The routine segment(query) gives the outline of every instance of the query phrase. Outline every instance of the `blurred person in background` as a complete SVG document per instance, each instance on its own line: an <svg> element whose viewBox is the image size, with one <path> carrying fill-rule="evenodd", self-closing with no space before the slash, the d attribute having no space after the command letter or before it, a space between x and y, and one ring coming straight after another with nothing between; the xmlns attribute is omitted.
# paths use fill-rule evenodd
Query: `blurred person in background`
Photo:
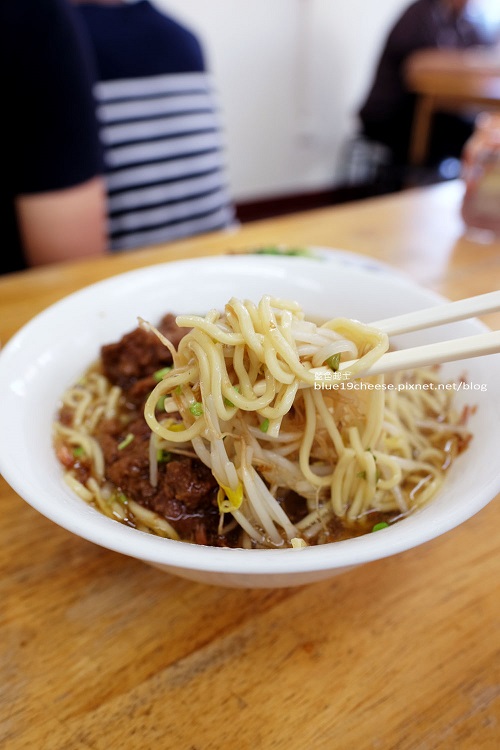
<svg viewBox="0 0 500 750"><path fill-rule="evenodd" d="M2 35L1 60L7 101L3 118L5 155L3 172L2 225L2 252L0 258L0 273L10 273L31 266L82 257L96 257L106 253L106 200L101 149L92 93L93 78L91 58L74 11L64 0L14 0L2 2L0 9Z"/></svg>
<svg viewBox="0 0 500 750"><path fill-rule="evenodd" d="M110 248L113 252L172 240L227 227L234 223L234 210L229 197L224 162L224 146L214 98L212 81L207 71L200 42L192 32L158 10L146 0L124 2L120 0L73 0L86 27L95 53L99 81L95 89L105 160L108 195Z"/></svg>
<svg viewBox="0 0 500 750"><path fill-rule="evenodd" d="M450 48L463 49L479 45L485 45L494 41L485 35L484 28L474 24L467 16L468 0L417 0L408 7L394 25L387 38L367 97L359 112L363 133L368 139L385 145L389 149L394 164L404 166L407 162L415 102L415 96L406 87L404 79L404 67L409 56L418 50L428 48ZM433 120L429 158L429 166L435 166L448 157L459 157L464 144L471 134L474 126L473 119L446 113L437 113Z"/></svg>

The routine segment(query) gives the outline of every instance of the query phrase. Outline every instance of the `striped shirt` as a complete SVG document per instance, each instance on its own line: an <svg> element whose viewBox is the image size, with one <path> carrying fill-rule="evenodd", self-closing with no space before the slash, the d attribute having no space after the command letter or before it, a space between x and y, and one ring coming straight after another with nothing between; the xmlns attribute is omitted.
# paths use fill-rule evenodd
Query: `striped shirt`
<svg viewBox="0 0 500 750"><path fill-rule="evenodd" d="M145 1L132 6L80 6L83 11L90 8L100 16L90 17L89 29L96 47L100 79L95 89L107 173L110 247L114 252L169 241L230 226L234 220L234 209L230 199L224 163L224 147L212 79L194 52L186 61L185 49L179 50L184 56L176 67L173 34L192 45L194 39L186 30L162 16ZM134 55L139 56L143 47L150 41L150 49L144 49L138 70L120 64L118 58L126 56L119 44L114 44L115 62L109 51L115 37L102 38L102 21L117 18L117 14L135 13L129 24L137 24L144 14L151 23L151 13L156 14L154 31L134 39ZM170 40L155 39L159 29L170 35ZM112 34L119 32L114 24Z"/></svg>

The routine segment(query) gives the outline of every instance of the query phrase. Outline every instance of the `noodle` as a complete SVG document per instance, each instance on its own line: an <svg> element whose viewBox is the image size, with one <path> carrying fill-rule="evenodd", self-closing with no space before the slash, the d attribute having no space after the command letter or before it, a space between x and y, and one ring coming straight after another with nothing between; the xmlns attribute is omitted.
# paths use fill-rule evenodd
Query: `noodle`
<svg viewBox="0 0 500 750"><path fill-rule="evenodd" d="M156 334L172 354L173 366L153 388L145 404L144 417L151 432L148 444L151 487L156 487L159 480L158 455L194 456L210 470L217 483L218 529L239 530L239 547L302 547L368 531L375 521L391 522L429 502L442 484L445 469L470 439L467 431L452 408L451 392L430 387L439 383L436 372L424 370L397 374L392 380L362 375L390 346L386 334L359 322L339 317L319 325L307 320L298 304L264 295L258 304L232 298L222 311L212 310L206 316L178 315L176 324L189 330L176 347L157 330L141 319L141 328ZM78 479L72 466L68 472L71 485L86 502L91 494L94 504L109 516L173 539L181 538L174 524L130 498L121 498L113 486L104 491L95 485L105 483L106 470L95 434L100 421L120 414L121 394L101 374L93 371L63 396L63 410L72 414L67 426L61 418L55 425L56 445L79 445L91 458L93 477ZM298 515L288 512L286 498L292 492L301 499L302 509Z"/></svg>

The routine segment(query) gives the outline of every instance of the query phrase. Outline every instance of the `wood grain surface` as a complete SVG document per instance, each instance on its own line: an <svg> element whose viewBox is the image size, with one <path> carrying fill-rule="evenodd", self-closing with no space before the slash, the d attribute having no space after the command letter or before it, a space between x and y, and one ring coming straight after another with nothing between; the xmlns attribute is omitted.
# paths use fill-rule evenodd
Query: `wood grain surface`
<svg viewBox="0 0 500 750"><path fill-rule="evenodd" d="M231 590L191 583L82 540L49 522L21 500L0 477L0 503L3 514L0 550L0 746L10 750L151 750L331 750L498 750L500 737L500 508L498 499L462 526L414 550L361 567L327 581L303 587L274 590ZM75 289L115 273L166 260L242 250L273 242L339 247L377 258L406 271L422 284L454 299L500 288L500 241L482 245L465 236L459 213L461 184L449 184L247 225L231 234L216 234L110 258L41 269L0 279L0 338L3 343L34 314ZM500 328L500 314L484 318L493 328Z"/></svg>

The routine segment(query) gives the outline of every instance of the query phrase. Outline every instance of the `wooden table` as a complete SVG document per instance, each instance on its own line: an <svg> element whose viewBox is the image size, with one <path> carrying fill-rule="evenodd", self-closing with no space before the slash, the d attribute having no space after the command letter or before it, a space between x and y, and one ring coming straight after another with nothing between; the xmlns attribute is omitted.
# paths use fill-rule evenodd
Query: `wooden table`
<svg viewBox="0 0 500 750"><path fill-rule="evenodd" d="M28 506L0 479L2 526L0 550L0 745L7 750L151 750L330 750L494 750L500 735L500 505L497 500L461 527L413 551L370 564L321 583L299 588L272 590L230 590L188 582L86 542L55 526ZM82 262L27 272L0 280L0 337L3 342L35 313L74 289L112 274L159 261L227 252L275 242L337 246L378 258L405 270L426 286L456 298L500 288L500 242L480 246L465 238L459 215L461 185L450 184L247 225L235 234L217 234L92 262ZM493 327L500 328L500 314L486 318Z"/></svg>
<svg viewBox="0 0 500 750"><path fill-rule="evenodd" d="M405 75L408 88L418 95L410 144L409 162L413 165L419 166L425 163L432 126L433 113L440 110L459 112L469 109L488 110L500 108L500 50L480 49L456 50L432 49L419 51L410 56L406 66Z"/></svg>

